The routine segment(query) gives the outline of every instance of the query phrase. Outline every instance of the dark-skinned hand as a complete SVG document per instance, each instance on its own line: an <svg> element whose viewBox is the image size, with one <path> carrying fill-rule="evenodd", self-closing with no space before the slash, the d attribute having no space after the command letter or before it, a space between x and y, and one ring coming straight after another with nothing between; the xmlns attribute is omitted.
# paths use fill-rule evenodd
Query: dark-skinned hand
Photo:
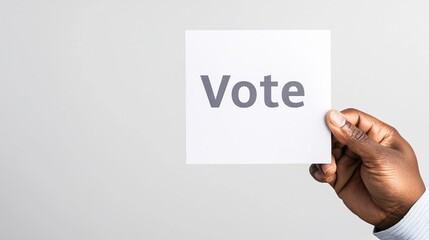
<svg viewBox="0 0 429 240"><path fill-rule="evenodd" d="M354 109L348 109L341 112L333 109L326 114L326 122L332 133L332 149L331 164L314 164L310 166L310 173L317 181L329 183L334 189L338 196L351 211L363 220L375 226L377 230L384 230L394 225L402 219L417 200L421 197L425 190L424 184L420 175L415 154L408 142L400 135L396 129L370 115Z"/></svg>

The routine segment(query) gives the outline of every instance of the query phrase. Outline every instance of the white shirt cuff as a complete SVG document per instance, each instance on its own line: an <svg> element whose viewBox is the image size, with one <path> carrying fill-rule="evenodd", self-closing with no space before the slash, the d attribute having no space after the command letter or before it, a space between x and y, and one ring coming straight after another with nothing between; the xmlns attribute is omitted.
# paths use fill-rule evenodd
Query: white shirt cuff
<svg viewBox="0 0 429 240"><path fill-rule="evenodd" d="M406 215L398 223L391 227L385 230L378 232L374 232L375 236L382 240L411 240L429 239L429 194L427 190L420 198L412 207Z"/></svg>

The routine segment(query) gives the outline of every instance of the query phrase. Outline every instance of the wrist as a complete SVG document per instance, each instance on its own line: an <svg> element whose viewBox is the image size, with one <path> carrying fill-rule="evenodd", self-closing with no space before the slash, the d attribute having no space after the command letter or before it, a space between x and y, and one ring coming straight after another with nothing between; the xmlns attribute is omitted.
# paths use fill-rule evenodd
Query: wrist
<svg viewBox="0 0 429 240"><path fill-rule="evenodd" d="M410 210L421 197L424 193L426 189L424 185L425 184L421 184L422 187L417 189L416 190L414 194L409 194L412 196L408 201L401 204L394 211L388 212L384 220L374 226L376 231L382 231L387 229L393 226L403 219L407 214Z"/></svg>
<svg viewBox="0 0 429 240"><path fill-rule="evenodd" d="M405 216L397 223L391 227L387 229L382 231L375 229L373 233L376 237L382 240L389 240L394 239L398 240L417 239L429 239L429 231L427 226L429 225L429 193L426 191L411 208Z"/></svg>
<svg viewBox="0 0 429 240"><path fill-rule="evenodd" d="M389 212L384 220L374 226L375 227L375 231L382 231L387 229L393 226L399 222L408 212L411 209L412 205L408 206L409 205L400 205L395 211L391 212Z"/></svg>

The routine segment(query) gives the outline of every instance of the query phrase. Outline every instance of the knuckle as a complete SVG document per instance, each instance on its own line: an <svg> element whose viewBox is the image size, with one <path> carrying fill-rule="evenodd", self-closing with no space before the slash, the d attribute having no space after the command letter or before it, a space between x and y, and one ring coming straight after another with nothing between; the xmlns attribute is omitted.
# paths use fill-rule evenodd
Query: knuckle
<svg viewBox="0 0 429 240"><path fill-rule="evenodd" d="M361 112L357 109L353 108L347 108L342 111L340 112Z"/></svg>
<svg viewBox="0 0 429 240"><path fill-rule="evenodd" d="M393 137L398 136L400 135L398 130L396 128L392 127L390 127L390 133L388 135Z"/></svg>
<svg viewBox="0 0 429 240"><path fill-rule="evenodd" d="M355 126L350 123L346 123L350 126L347 127L350 129L348 134L348 138L353 141L362 142L367 140L368 139L368 135L362 131L362 130Z"/></svg>
<svg viewBox="0 0 429 240"><path fill-rule="evenodd" d="M388 147L393 147L393 149L398 142L398 141L401 142L404 140L397 129L393 127L389 126L385 128L385 132L381 142L382 145Z"/></svg>
<svg viewBox="0 0 429 240"><path fill-rule="evenodd" d="M325 183L330 183L330 184L334 182L335 180L335 175L329 175L331 176L327 176L325 180L327 182Z"/></svg>
<svg viewBox="0 0 429 240"><path fill-rule="evenodd" d="M321 176L318 178L319 182L323 183L327 183L327 177L322 175L323 176Z"/></svg>

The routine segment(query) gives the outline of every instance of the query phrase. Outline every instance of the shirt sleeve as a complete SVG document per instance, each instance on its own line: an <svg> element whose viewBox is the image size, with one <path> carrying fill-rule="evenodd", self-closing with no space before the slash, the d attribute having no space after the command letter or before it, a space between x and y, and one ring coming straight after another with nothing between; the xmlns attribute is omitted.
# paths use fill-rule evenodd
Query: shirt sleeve
<svg viewBox="0 0 429 240"><path fill-rule="evenodd" d="M429 193L426 191L403 218L398 223L391 227L385 230L373 233L378 238L382 240L418 240L429 239Z"/></svg>

